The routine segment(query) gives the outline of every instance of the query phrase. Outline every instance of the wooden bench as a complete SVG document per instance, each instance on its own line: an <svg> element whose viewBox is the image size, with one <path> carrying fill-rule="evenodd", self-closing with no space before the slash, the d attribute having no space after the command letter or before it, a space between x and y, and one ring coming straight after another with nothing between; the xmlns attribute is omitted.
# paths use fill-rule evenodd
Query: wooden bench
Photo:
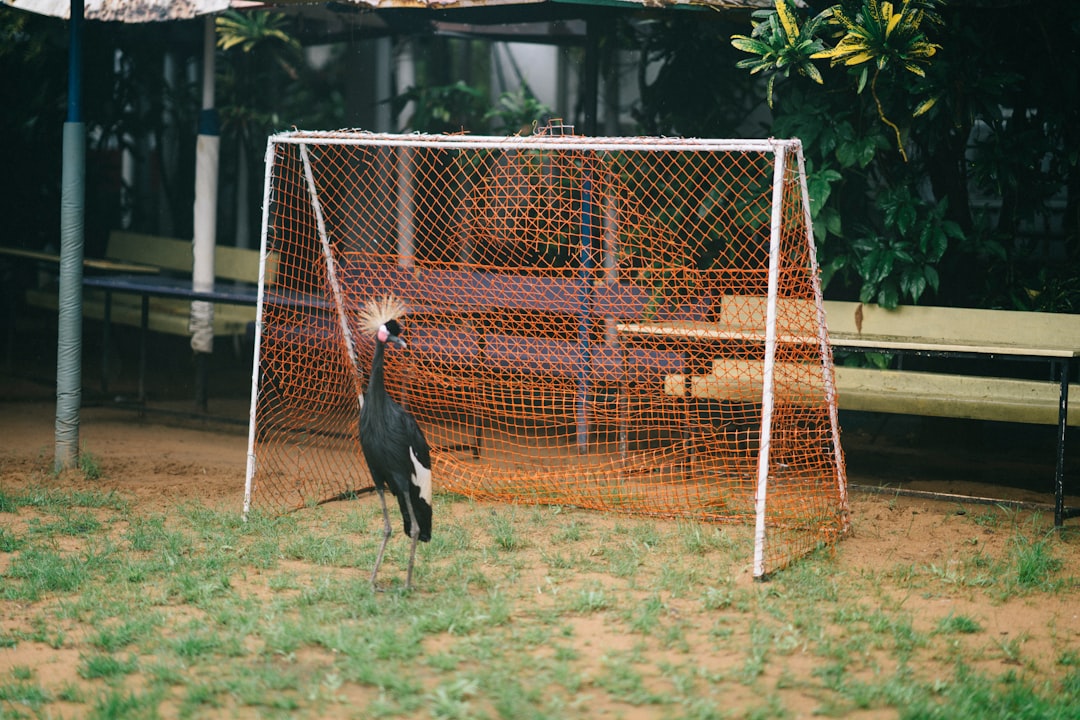
<svg viewBox="0 0 1080 720"><path fill-rule="evenodd" d="M83 279L82 309L84 318L103 321L101 392L108 393L110 329L113 322L140 328L138 404L145 404L145 381L148 332L189 336L191 301L202 300L214 303L214 337L231 337L236 347L255 322L260 268L259 250L220 246L215 247L215 289L209 293L195 292L190 285L194 259L191 241L114 230L109 236L105 258L88 260L83 264L88 268L113 271L105 274L86 274ZM28 305L58 310L57 288L30 288L25 295ZM195 391L197 408L205 412L207 403L205 359L199 356L196 366ZM270 286L276 281L276 256L270 255L263 280ZM124 268L139 269L136 274Z"/></svg>
<svg viewBox="0 0 1080 720"><path fill-rule="evenodd" d="M156 273L160 270L154 266L95 258L83 258L83 266L86 271L121 272L130 273ZM61 258L58 253L48 252L19 248L0 246L0 256L17 260L48 264L58 268Z"/></svg>
<svg viewBox="0 0 1080 720"><path fill-rule="evenodd" d="M653 380L682 367L681 353L644 348L621 348L612 325L621 319L640 317L651 300L647 288L625 283L595 283L591 278L572 274L558 277L490 272L478 269L408 269L389 263L374 263L359 254L344 253L337 271L351 315L368 299L393 294L405 301L411 310L405 331L411 365L452 369L460 378L499 375L507 388L532 376L556 377L573 408L577 447L587 452L589 433L588 405L598 389L622 380L629 374L647 373ZM309 344L311 353L325 352L325 337L338 321L332 309L324 306L323 326L304 333L288 325L296 298L273 290L264 297L264 310L271 320L263 324L270 343ZM667 308L669 313L702 318L709 299L689 298L681 307ZM466 448L479 455L479 423L474 444ZM366 358L372 349L366 343L358 351ZM281 323L272 322L279 311Z"/></svg>
<svg viewBox="0 0 1080 720"><path fill-rule="evenodd" d="M1057 465L1054 484L1056 525L1078 512L1063 508L1065 426L1080 426L1080 410L1067 404L1070 392L1075 396L1080 386L1069 383L1071 362L1080 354L1080 315L917 306L904 306L894 310L851 302L826 301L824 305L829 340L834 350L855 353L880 353L897 357L894 367L883 368L837 364L834 375L839 409L1053 425L1058 427ZM664 382L667 394L725 401L761 395L761 362L717 358L713 373L704 375L671 374ZM740 333L764 340L765 298L724 297L719 323L677 323L668 331L704 339ZM815 343L813 322L817 315L811 302L786 300L780 303L778 314L796 331L779 342ZM983 367L992 364L1004 372L975 374L970 366L949 365L946 372L907 369L902 365L905 355L975 361ZM1043 379L1031 379L1014 364L1010 373L1003 364L1007 361L1042 364ZM753 379L735 386L730 379L733 362L746 364L741 376ZM776 378L795 376L797 371L778 362ZM652 329L660 333L662 324Z"/></svg>
<svg viewBox="0 0 1080 720"><path fill-rule="evenodd" d="M153 270L164 278L190 278L193 265L192 241L114 230L108 238L105 257L101 259L88 259L86 267L128 274L137 268ZM134 292L110 293L100 288L86 287L83 294L83 316L93 320L104 321L108 304L110 322L137 327L142 325L142 297ZM215 249L215 275L218 281L254 284L259 280L259 251L218 245ZM189 335L190 298L150 297L147 329L154 332L185 336ZM243 336L255 319L255 306L223 304L214 307L214 331L216 336ZM30 288L26 294L27 305L57 311L58 296L55 288ZM270 278L272 282L274 266L270 264Z"/></svg>
<svg viewBox="0 0 1080 720"><path fill-rule="evenodd" d="M1041 362L1049 366L1044 381L1003 376L962 375L888 368L837 366L837 385L840 392L840 407L845 409L1055 425L1059 422L1063 371L1067 379L1070 360L1080 355L1080 315L918 306L903 306L893 310L858 303L826 302L827 323L834 348L844 350L944 357ZM1080 426L1080 408L1068 408L1067 425ZM1075 384L1067 387L1075 392L1079 387Z"/></svg>
<svg viewBox="0 0 1080 720"><path fill-rule="evenodd" d="M1054 485L1056 526L1062 526L1064 519L1080 514L1080 510L1064 508L1064 452L1067 425L1080 426L1080 413L1069 407L1069 395L1080 388L1070 384L1071 365L1080 352L1080 315L1018 311L909 306L892 310L856 303L826 303L827 323L834 347L859 352L878 352L907 355L1000 361L1009 360L1040 363L1046 366L1044 379L1023 379L999 375L963 375L895 369L837 366L836 375L840 408L857 410L1056 425L1058 441Z"/></svg>
<svg viewBox="0 0 1080 720"><path fill-rule="evenodd" d="M6 341L7 363L10 367L16 343L15 339L18 309L24 298L31 304L55 309L57 302L54 296L50 304L45 296L46 289L55 295L56 290L55 283L42 282L42 278L55 277L61 260L59 253L5 246L0 246L0 262L10 266L14 272L25 271L17 276L5 276L4 299L7 310L8 331ZM156 274L161 270L155 266L99 258L85 257L83 261L84 273L111 273ZM15 277L32 278L41 284L26 291L25 282L16 281Z"/></svg>

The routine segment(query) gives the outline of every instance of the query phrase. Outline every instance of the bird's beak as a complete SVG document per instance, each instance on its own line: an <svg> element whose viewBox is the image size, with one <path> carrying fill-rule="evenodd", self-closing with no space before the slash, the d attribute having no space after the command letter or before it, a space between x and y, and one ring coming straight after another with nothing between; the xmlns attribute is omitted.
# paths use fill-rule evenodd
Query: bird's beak
<svg viewBox="0 0 1080 720"><path fill-rule="evenodd" d="M387 339L388 342L392 343L398 347L403 349L407 347L406 341L395 335L389 335Z"/></svg>

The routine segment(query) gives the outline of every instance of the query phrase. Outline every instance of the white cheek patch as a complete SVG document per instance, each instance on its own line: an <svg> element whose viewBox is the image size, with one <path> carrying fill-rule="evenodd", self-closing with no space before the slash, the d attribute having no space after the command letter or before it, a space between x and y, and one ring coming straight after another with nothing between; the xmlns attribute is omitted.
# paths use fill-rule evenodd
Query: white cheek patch
<svg viewBox="0 0 1080 720"><path fill-rule="evenodd" d="M422 465L410 447L410 457L414 467L414 471L412 481L420 490L420 497L430 505L432 500L431 470Z"/></svg>
<svg viewBox="0 0 1080 720"><path fill-rule="evenodd" d="M364 405L364 399L363 394L359 394L358 397L358 406L359 410L362 410Z"/></svg>

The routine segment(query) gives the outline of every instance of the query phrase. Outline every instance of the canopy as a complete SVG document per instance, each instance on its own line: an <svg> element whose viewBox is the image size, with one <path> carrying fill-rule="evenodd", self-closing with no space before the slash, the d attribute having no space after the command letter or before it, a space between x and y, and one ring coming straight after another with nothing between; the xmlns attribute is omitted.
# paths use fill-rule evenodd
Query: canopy
<svg viewBox="0 0 1080 720"><path fill-rule="evenodd" d="M84 18L88 20L134 23L190 19L201 15L218 13L231 7L260 4L235 2L231 0L84 0ZM34 13L70 19L72 0L3 0L4 4Z"/></svg>
<svg viewBox="0 0 1080 720"><path fill-rule="evenodd" d="M659 9L682 7L707 7L717 9L764 8L773 6L772 0L338 0L334 3L313 3L309 0L273 0L269 2L258 2L242 0L85 0L84 18L88 20L134 23L190 19L202 15L217 13L229 9L246 9L290 5L355 5L364 10L400 10L404 9L433 10L467 10L513 6L572 5ZM4 4L39 14L70 18L71 0L1 0Z"/></svg>

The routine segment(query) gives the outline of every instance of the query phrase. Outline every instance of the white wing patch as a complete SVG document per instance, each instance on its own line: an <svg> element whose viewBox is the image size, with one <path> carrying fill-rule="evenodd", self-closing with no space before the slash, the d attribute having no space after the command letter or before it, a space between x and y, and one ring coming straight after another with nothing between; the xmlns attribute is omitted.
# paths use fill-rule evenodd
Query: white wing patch
<svg viewBox="0 0 1080 720"><path fill-rule="evenodd" d="M410 446L410 455L414 468L412 479L413 484L419 488L420 492L420 497L430 505L432 502L431 470L423 466L416 456L412 448Z"/></svg>

